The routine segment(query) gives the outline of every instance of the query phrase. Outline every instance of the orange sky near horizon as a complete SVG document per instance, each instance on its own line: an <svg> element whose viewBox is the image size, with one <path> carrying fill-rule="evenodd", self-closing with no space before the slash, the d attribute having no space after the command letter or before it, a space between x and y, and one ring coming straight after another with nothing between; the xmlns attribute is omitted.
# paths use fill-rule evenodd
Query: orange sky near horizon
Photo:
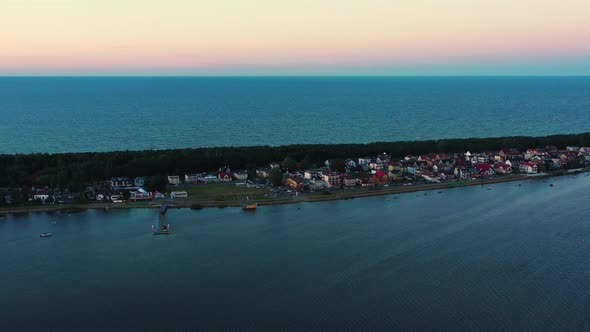
<svg viewBox="0 0 590 332"><path fill-rule="evenodd" d="M335 73L345 74L368 68L394 75L412 68L441 69L453 74L453 68L469 65L475 67L488 66L501 70L503 64L513 69L520 64L534 63L540 74L552 68L564 68L573 73L589 74L590 42L590 1L504 0L491 1L441 0L390 1L380 0L350 1L320 0L197 1L179 0L160 1L146 0L0 0L0 74L57 74L177 73L197 74L204 73L230 74L234 72L255 74L259 72L294 73L334 68Z"/></svg>

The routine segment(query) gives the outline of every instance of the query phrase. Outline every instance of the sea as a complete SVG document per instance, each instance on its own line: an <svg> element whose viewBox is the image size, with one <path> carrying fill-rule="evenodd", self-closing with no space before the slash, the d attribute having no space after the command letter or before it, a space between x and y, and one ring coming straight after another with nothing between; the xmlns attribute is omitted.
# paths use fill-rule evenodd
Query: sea
<svg viewBox="0 0 590 332"><path fill-rule="evenodd" d="M0 154L75 152L185 148L223 146L279 145L309 143L363 143L379 141L418 140L429 139L577 133L590 131L590 77L0 77Z"/></svg>
<svg viewBox="0 0 590 332"><path fill-rule="evenodd" d="M79 213L34 213L8 216L0 222L0 312L2 331L143 331L158 330L177 331L204 330L243 331L247 330L356 331L432 330L436 331L519 330L542 331L590 330L590 218L590 175L569 176L373 197L348 200L258 207L257 212L245 212L238 208L171 209L166 216L172 232L167 236L151 236L151 225L158 221L157 209L91 210ZM53 237L39 238L40 232L54 232Z"/></svg>

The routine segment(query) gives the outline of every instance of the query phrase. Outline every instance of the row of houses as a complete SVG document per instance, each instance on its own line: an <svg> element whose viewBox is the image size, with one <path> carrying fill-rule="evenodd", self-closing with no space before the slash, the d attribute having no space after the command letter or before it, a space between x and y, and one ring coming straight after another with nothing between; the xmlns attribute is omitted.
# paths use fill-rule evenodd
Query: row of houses
<svg viewBox="0 0 590 332"><path fill-rule="evenodd" d="M406 180L411 182L417 179L436 182L458 179L469 179L516 173L534 174L540 171L555 170L566 167L568 163L581 157L587 162L590 158L590 147L568 147L561 151L552 145L541 149L530 148L523 152L513 149L505 149L494 152L473 153L469 151L462 154L442 153L413 156L409 155L399 160L395 160L386 153L373 157L350 158L345 160L346 171L341 173L332 172L331 161L325 161L325 167L313 170L304 170L302 174L286 174L285 186L295 189L300 188L324 189L360 186L364 187L379 184L384 184ZM233 171L226 166L213 173L191 173L183 176L173 175L166 176L169 185L245 181L250 177L246 171ZM132 180L126 177L113 177L111 181L111 190L142 188L146 181L144 177L138 177ZM256 176L267 179L272 169L280 169L280 164L272 163L266 168L257 169Z"/></svg>
<svg viewBox="0 0 590 332"><path fill-rule="evenodd" d="M417 156L409 155L399 160L394 159L386 153L373 157L364 157L345 160L345 171L340 173L333 172L330 161L325 161L325 167L313 170L305 170L301 172L286 173L285 186L295 190L305 190L360 187L372 186L382 184L423 181L430 182L441 182L459 180L468 180L516 173L531 174L542 172L553 171L578 165L583 166L590 165L590 147L570 147L560 150L551 145L541 149L528 149L523 152L513 149L508 149L492 152L473 153L469 151L455 154L444 153L421 155ZM257 174L265 176L267 170L258 170Z"/></svg>

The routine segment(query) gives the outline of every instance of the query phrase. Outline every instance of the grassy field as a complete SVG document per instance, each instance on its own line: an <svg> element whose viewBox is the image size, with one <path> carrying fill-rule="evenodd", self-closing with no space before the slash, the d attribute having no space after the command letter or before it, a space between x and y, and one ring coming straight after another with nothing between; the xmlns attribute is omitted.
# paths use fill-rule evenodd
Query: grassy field
<svg viewBox="0 0 590 332"><path fill-rule="evenodd" d="M204 184L202 185L186 186L168 187L172 191L187 191L190 200L235 200L248 195L252 198L261 199L265 198L264 194L268 194L271 192L266 188L258 188L236 187L235 184Z"/></svg>

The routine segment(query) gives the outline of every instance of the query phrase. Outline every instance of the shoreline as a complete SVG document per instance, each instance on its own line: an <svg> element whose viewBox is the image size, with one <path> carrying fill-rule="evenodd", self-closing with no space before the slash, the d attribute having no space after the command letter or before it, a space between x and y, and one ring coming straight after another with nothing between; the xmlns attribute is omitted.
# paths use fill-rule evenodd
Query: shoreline
<svg viewBox="0 0 590 332"><path fill-rule="evenodd" d="M545 173L534 176L526 175L510 175L478 180L469 180L459 183L440 183L409 185L395 185L387 187L376 187L372 189L358 189L334 191L325 195L318 193L312 195L308 194L282 199L281 198L258 202L258 206L272 205L293 204L305 202L318 202L340 200L414 192L438 190L480 185L484 185L533 179L539 179L577 174L590 171L587 167L570 171L563 174L553 174ZM73 213L93 209L97 210L106 209L160 208L161 203L152 201L143 206L133 205L126 203L91 203L60 205L49 205L0 208L0 216L11 214L39 213L56 212ZM169 208L190 208L194 209L211 208L240 207L242 201L186 201L169 201Z"/></svg>

